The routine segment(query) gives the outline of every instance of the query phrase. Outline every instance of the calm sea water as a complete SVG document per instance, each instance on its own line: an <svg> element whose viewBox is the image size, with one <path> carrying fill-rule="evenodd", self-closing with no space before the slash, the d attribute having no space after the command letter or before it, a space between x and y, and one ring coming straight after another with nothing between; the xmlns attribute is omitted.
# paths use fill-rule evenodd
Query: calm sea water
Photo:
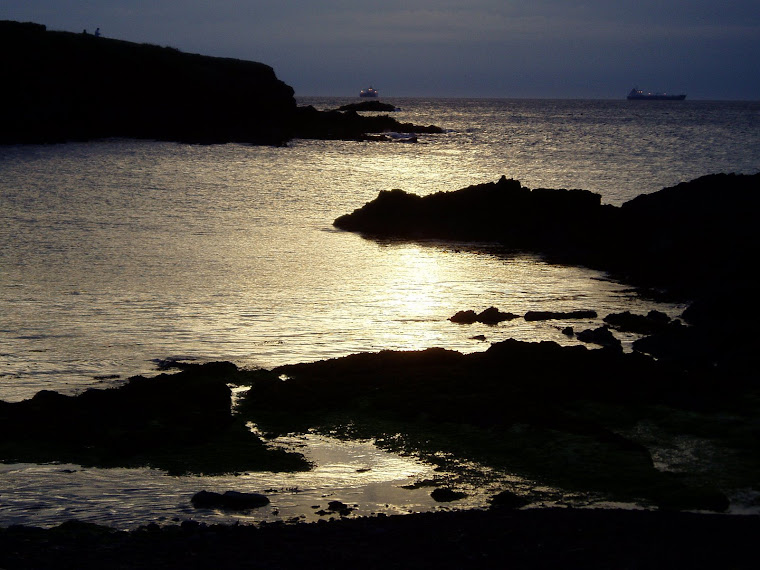
<svg viewBox="0 0 760 570"><path fill-rule="evenodd" d="M756 172L760 167L760 105L751 103L398 99L398 120L444 126L446 134L421 136L419 144L295 141L287 148L228 145L201 146L126 140L0 148L0 399L13 400L29 397L42 388L71 392L152 371L158 358L227 359L244 366L271 366L383 349L415 349L438 346L469 352L489 346L471 338L483 333L490 342L510 337L568 343L555 323L508 322L496 327L454 325L446 319L458 310L496 306L505 311L596 309L601 317L617 310L646 310L652 306L596 271L545 264L537 257L460 244L379 242L331 228L332 220L374 198L381 189L400 188L421 194L454 190L507 175L530 187L581 188L601 193L605 202L618 204L640 194L713 172ZM299 102L330 109L350 100L314 99ZM675 315L681 307L662 306Z"/></svg>
<svg viewBox="0 0 760 570"><path fill-rule="evenodd" d="M641 300L626 286L588 269L547 264L536 256L504 251L486 244L417 243L371 240L332 228L332 220L374 198L380 190L400 188L423 195L511 177L529 187L581 188L601 193L604 202L618 204L644 193L715 172L755 173L760 169L760 104L736 102L675 102L393 99L399 120L445 127L445 134L421 136L418 144L295 140L286 148L227 145L200 146L144 141L116 140L43 146L0 146L0 400L23 400L43 388L73 393L91 386L111 386L136 373L153 374L157 359L229 360L250 367L310 361L365 351L442 347L468 352L486 349L489 342L510 338L575 343L559 331L565 324L594 328L608 312L657 308L676 317L684 307ZM18 490L21 479L59 490L66 499L34 510L34 493L4 506L0 519L50 523L74 501L54 481L66 474L64 486L71 484L70 470L27 466L4 467L2 483ZM446 319L461 309L483 310L491 305L505 311L596 309L600 319L574 323L510 321L495 327L455 325ZM157 488L147 473L141 488L156 488L155 496L125 496L118 477L87 469L81 473L83 487L96 485L111 504L132 504L131 513L176 507L176 493ZM352 99L299 100L331 109ZM92 511L97 511L90 492L80 499ZM125 526L135 521L117 513L112 519ZM115 477L113 494L103 490L109 477ZM487 342L472 339L485 334Z"/></svg>

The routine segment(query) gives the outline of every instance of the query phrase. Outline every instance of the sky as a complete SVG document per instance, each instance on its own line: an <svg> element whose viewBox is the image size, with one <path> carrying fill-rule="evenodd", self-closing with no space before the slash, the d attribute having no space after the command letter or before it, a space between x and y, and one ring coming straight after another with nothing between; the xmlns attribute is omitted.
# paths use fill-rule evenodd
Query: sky
<svg viewBox="0 0 760 570"><path fill-rule="evenodd" d="M382 96L622 99L633 86L651 91L686 92L690 99L760 100L760 2L756 0L458 0L128 0L4 0L0 5L0 19L37 22L50 29L75 32L100 30L104 37L175 47L185 52L258 61L272 66L278 77L294 88L297 96L355 96L360 89L373 84Z"/></svg>

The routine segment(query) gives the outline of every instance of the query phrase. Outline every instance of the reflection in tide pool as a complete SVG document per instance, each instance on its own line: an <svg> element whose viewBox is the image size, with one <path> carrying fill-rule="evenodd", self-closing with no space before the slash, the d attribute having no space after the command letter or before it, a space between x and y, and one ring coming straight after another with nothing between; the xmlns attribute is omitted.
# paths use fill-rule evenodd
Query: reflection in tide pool
<svg viewBox="0 0 760 570"><path fill-rule="evenodd" d="M393 514L433 510L438 506L430 496L431 487L407 489L401 487L419 481L443 476L428 465L409 457L402 457L379 450L371 441L344 442L332 438L308 434L302 436L277 439L275 443L301 452L315 465L311 471L294 473L255 473L215 477L173 476L152 469L110 469L84 468L73 465L42 465L20 464L0 465L0 518L5 526L13 524L53 526L72 518L127 529L153 522L168 524L190 519L208 523L251 523L295 519L309 521L331 516L317 513L327 509L329 501L338 500L355 508L351 515L362 516L377 513ZM191 497L203 489L220 492L229 490L264 493L271 499L270 505L240 513L227 513L217 510L192 508ZM459 503L457 507L484 506L486 498L481 493Z"/></svg>

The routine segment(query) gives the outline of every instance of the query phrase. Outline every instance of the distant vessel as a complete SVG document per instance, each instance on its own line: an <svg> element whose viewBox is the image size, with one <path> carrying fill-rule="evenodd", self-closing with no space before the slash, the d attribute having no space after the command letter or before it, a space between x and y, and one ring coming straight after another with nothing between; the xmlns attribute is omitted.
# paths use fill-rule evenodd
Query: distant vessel
<svg viewBox="0 0 760 570"><path fill-rule="evenodd" d="M627 100L684 100L687 96L684 94L677 94L659 93L645 92L635 87L627 95Z"/></svg>
<svg viewBox="0 0 760 570"><path fill-rule="evenodd" d="M378 91L371 86L366 89L362 89L360 92L359 96L362 97L378 97Z"/></svg>

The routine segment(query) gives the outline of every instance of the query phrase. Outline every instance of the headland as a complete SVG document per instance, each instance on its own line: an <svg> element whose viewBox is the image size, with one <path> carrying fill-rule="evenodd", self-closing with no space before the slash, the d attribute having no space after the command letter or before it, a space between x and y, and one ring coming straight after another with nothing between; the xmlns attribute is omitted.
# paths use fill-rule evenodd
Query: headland
<svg viewBox="0 0 760 570"><path fill-rule="evenodd" d="M310 107L298 107L291 87L279 80L271 67L262 63L184 53L175 48L118 40L92 34L51 31L41 24L0 21L0 62L3 68L5 89L0 144L50 143L99 139L116 137L198 143L237 143L281 145L294 138L306 138L363 140L370 134L384 131L437 132L433 128L401 125L389 116L366 117L354 112L322 112Z"/></svg>

